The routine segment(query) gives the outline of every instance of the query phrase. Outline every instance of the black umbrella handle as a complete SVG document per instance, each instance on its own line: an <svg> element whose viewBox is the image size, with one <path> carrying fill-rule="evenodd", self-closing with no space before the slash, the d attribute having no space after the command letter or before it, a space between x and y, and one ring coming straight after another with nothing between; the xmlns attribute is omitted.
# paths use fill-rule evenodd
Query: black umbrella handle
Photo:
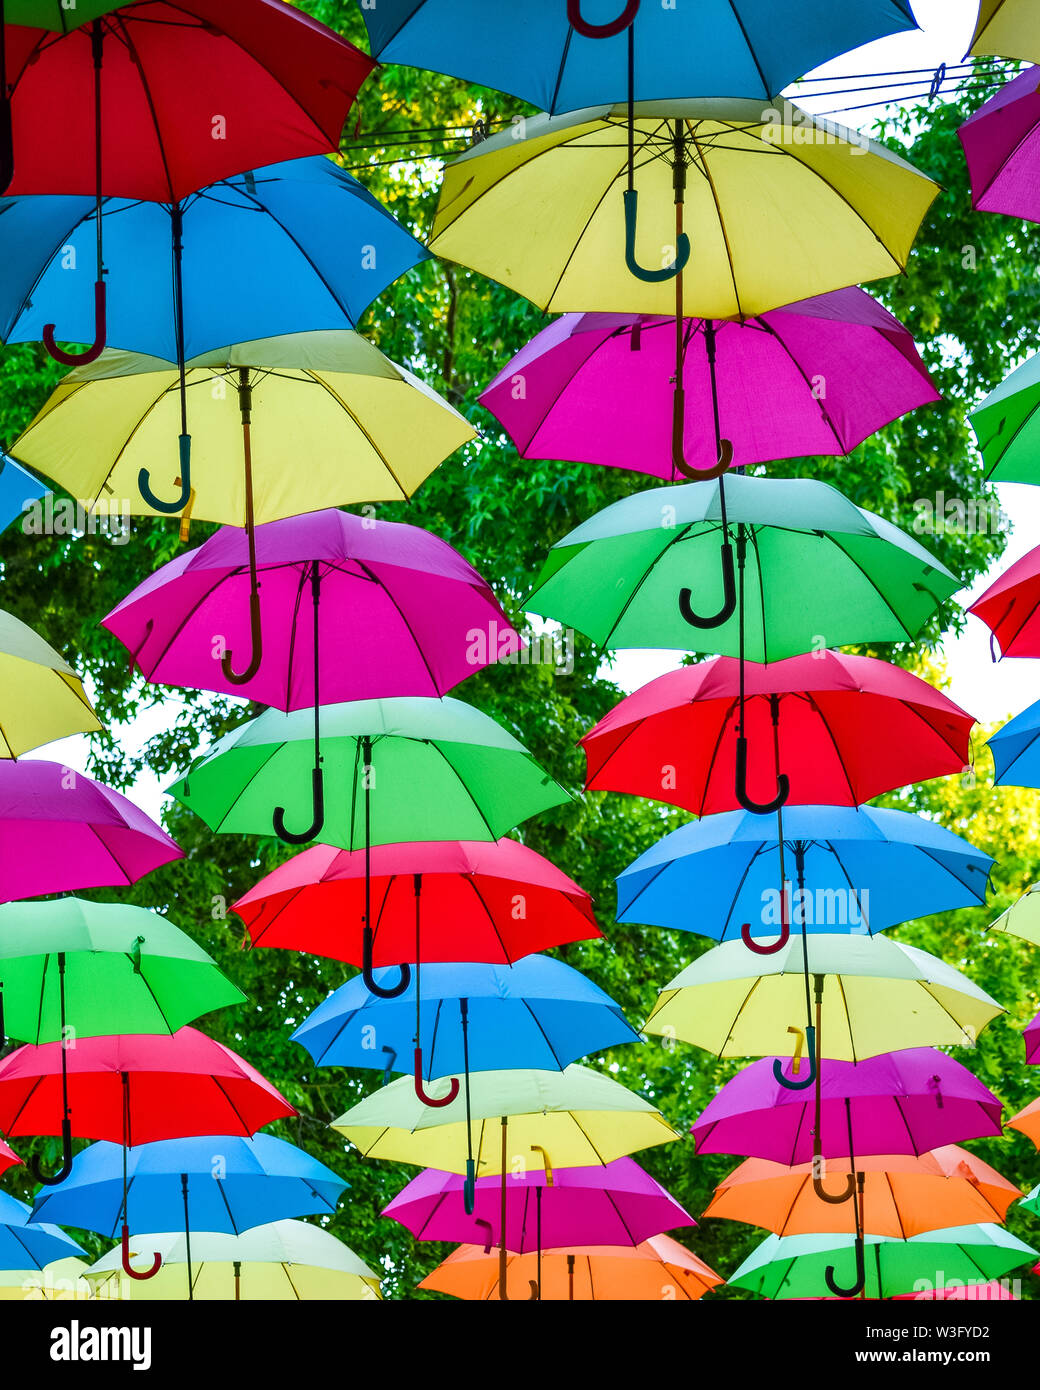
<svg viewBox="0 0 1040 1390"><path fill-rule="evenodd" d="M297 845L305 844L315 839L320 833L325 823L323 770L319 765L312 768L312 809L313 817L311 825L303 832L292 832L287 829L285 823L285 807L279 806L274 809L272 821L276 835L285 843Z"/></svg>
<svg viewBox="0 0 1040 1390"><path fill-rule="evenodd" d="M835 1266L827 1266L825 1270L825 1277L827 1285L832 1294L840 1298L855 1298L865 1289L865 1270L864 1241L862 1236L857 1235L855 1243L856 1272L855 1281L852 1287L847 1288L839 1284L835 1277Z"/></svg>
<svg viewBox="0 0 1040 1390"><path fill-rule="evenodd" d="M780 772L776 775L776 794L771 800L761 803L754 800L750 795L747 788L748 750L748 741L742 733L737 739L735 779L735 796L740 805L750 813L763 815L777 812L787 801L790 794L790 780L787 774Z"/></svg>
<svg viewBox="0 0 1040 1390"><path fill-rule="evenodd" d="M63 1182L71 1174L73 1163L71 1122L67 1115L62 1122L62 1165L55 1174L49 1174L43 1170L38 1156L33 1156L30 1161L30 1169L35 1180L44 1186L55 1186Z"/></svg>
<svg viewBox="0 0 1040 1390"><path fill-rule="evenodd" d="M807 1049L808 1073L804 1080L794 1080L784 1072L782 1061L778 1058L773 1060L773 1074L776 1081L786 1089L794 1091L805 1090L814 1085L816 1078L817 1063L816 1054L816 1031L814 1025L807 1025L805 1029ZM800 1029L788 1028L790 1032L801 1033Z"/></svg>
<svg viewBox="0 0 1040 1390"><path fill-rule="evenodd" d="M406 991L411 981L411 969L409 964L400 964L400 981L393 987L388 989L380 985L374 978L373 959L373 934L371 928L366 924L363 933L363 953L362 972L365 985L369 992L380 998L389 999L397 997Z"/></svg>
<svg viewBox="0 0 1040 1390"><path fill-rule="evenodd" d="M593 24L584 19L581 12L581 0L567 0L567 20L575 31L584 37L594 39L605 39L619 35L631 26L637 15L640 5L640 0L628 0L623 11L618 18L605 24Z"/></svg>
<svg viewBox="0 0 1040 1390"><path fill-rule="evenodd" d="M735 569L732 545L727 541L721 546L721 566L723 585L723 604L715 614L706 617L698 614L692 608L692 590L688 588L681 589L679 595L679 608L681 616L691 626L702 630L718 628L728 622L736 610L737 602Z"/></svg>

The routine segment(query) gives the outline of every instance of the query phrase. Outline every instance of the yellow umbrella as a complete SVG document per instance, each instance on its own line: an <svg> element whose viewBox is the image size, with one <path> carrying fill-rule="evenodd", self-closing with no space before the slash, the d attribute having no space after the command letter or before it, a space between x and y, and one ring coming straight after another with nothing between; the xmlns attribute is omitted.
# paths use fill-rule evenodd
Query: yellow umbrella
<svg viewBox="0 0 1040 1390"><path fill-rule="evenodd" d="M1040 884L1034 884L1013 904L1007 909L990 925L989 930L1011 935L1040 946Z"/></svg>
<svg viewBox="0 0 1040 1390"><path fill-rule="evenodd" d="M94 1290L84 1277L89 1267L87 1261L77 1257L68 1257L50 1263L42 1269L6 1270L0 1272L0 1301L43 1301L88 1300L94 1297Z"/></svg>
<svg viewBox="0 0 1040 1390"><path fill-rule="evenodd" d="M634 108L632 157L630 162L628 107L617 105L528 120L524 140L511 129L482 142L446 168L430 246L436 255L474 268L519 292L546 310L607 310L723 319L757 314L819 293L903 271L917 230L939 188L896 155L855 132L812 118L782 99L767 109L758 100L700 100L639 103ZM681 307L671 280L686 266Z"/></svg>
<svg viewBox="0 0 1040 1390"><path fill-rule="evenodd" d="M1040 17L1034 0L981 0L979 16L969 52L975 55L1028 59L1033 62L1040 61Z"/></svg>
<svg viewBox="0 0 1040 1390"><path fill-rule="evenodd" d="M62 657L34 631L10 613L0 610L0 725L0 758L10 759L55 740L80 732L97 732L102 726L86 696L80 679Z"/></svg>

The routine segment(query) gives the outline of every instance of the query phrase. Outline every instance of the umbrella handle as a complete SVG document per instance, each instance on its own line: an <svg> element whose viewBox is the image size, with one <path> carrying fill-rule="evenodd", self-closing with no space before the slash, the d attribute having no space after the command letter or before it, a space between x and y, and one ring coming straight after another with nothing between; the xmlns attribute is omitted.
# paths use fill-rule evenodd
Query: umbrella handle
<svg viewBox="0 0 1040 1390"><path fill-rule="evenodd" d="M262 662L263 650L263 641L260 602L259 593L254 589L250 595L251 656L246 669L240 673L235 672L232 665L233 655L232 650L226 650L221 659L221 667L224 677L234 685L244 685L253 679L257 673Z"/></svg>
<svg viewBox="0 0 1040 1390"><path fill-rule="evenodd" d="M823 1180L815 1171L815 1158L822 1157L817 1154L814 1158L812 1181L814 1193L821 1201L833 1205L841 1205L850 1200L854 1197L857 1185L856 1173L847 1173L846 1187L842 1192L835 1194L828 1193L823 1186Z"/></svg>
<svg viewBox="0 0 1040 1390"><path fill-rule="evenodd" d="M176 500L169 502L158 497L151 489L149 471L143 468L138 473L138 487L140 495L147 505L157 512L171 515L182 512L188 504L191 494L191 435L182 433L179 437L179 451L180 475L178 481L181 491Z"/></svg>
<svg viewBox="0 0 1040 1390"><path fill-rule="evenodd" d="M472 1216L475 1209L475 1196L476 1164L474 1159L466 1159L466 1173L463 1191L464 1210L468 1216ZM490 1253L490 1236L489 1243L485 1250L486 1254ZM492 1228L485 1222L477 1223L486 1225L490 1233Z"/></svg>
<svg viewBox="0 0 1040 1390"><path fill-rule="evenodd" d="M66 1116L62 1123L62 1163L57 1173L50 1175L43 1170L38 1157L34 1155L30 1160L30 1169L35 1180L45 1186L55 1186L61 1183L70 1175L73 1163L71 1126L71 1122Z"/></svg>
<svg viewBox="0 0 1040 1390"><path fill-rule="evenodd" d="M383 1074L383 1085L389 1085L392 1070L397 1056L396 1050L384 1044L382 1051L388 1055Z"/></svg>
<svg viewBox="0 0 1040 1390"><path fill-rule="evenodd" d="M446 1096L438 1098L432 1097L426 1093L423 1086L422 1067L422 1047L417 1047L414 1052L414 1089L419 1100L426 1106L432 1108L442 1108L451 1104L457 1098L460 1088L458 1077L451 1076L449 1091Z"/></svg>
<svg viewBox="0 0 1040 1390"><path fill-rule="evenodd" d="M750 923L744 923L741 927L741 938L744 945L753 952L759 955L770 955L778 953L788 943L790 936L790 927L785 921L782 925L780 937L774 942L768 945L760 945L754 937L752 937Z"/></svg>
<svg viewBox="0 0 1040 1390"><path fill-rule="evenodd" d="M857 1236L855 1244L856 1258L856 1280L852 1288L845 1288L835 1280L835 1266L827 1266L825 1270L825 1277L828 1288L836 1297L853 1298L863 1291L865 1284L865 1273L864 1242L862 1236Z"/></svg>
<svg viewBox="0 0 1040 1390"><path fill-rule="evenodd" d="M474 1224L485 1229L487 1233L486 1240L484 1246L484 1255L490 1255L494 1241L494 1232L491 1223L483 1219L476 1219Z"/></svg>
<svg viewBox="0 0 1040 1390"><path fill-rule="evenodd" d="M794 1081L784 1073L782 1061L778 1058L773 1060L773 1074L776 1081L786 1089L794 1091L805 1090L814 1085L816 1077L815 1030L814 1025L807 1025L805 1031L805 1037L808 1047L808 1074L804 1080ZM787 1031L800 1034L801 1030L790 1027Z"/></svg>
<svg viewBox="0 0 1040 1390"><path fill-rule="evenodd" d="M567 19L572 28L583 37L595 39L602 39L616 36L631 26L639 10L640 0L628 0L620 16L615 20L605 24L590 24L581 15L581 0L567 0Z"/></svg>
<svg viewBox="0 0 1040 1390"><path fill-rule="evenodd" d="M747 788L748 742L742 733L737 739L736 758L735 797L744 809L754 814L764 815L777 811L786 803L790 794L790 781L788 775L782 772L777 775L777 794L772 800L762 803L756 802L749 794Z"/></svg>
<svg viewBox="0 0 1040 1390"><path fill-rule="evenodd" d="M685 415L685 391L681 385L676 385L673 396L672 461L676 470L684 476L695 481L709 481L720 477L730 469L733 457L733 444L727 439L719 439L718 463L710 469L700 469L686 463L684 451Z"/></svg>
<svg viewBox="0 0 1040 1390"><path fill-rule="evenodd" d="M91 363L99 357L105 348L107 337L106 283L100 277L95 283L94 291L95 303L95 336L93 344L83 353L69 353L57 347L54 323L45 324L42 330L42 340L49 355L59 363L72 367Z"/></svg>
<svg viewBox="0 0 1040 1390"><path fill-rule="evenodd" d="M121 1231L121 1261L124 1272L132 1279L143 1281L153 1278L159 1271L162 1265L162 1255L158 1252L153 1252L153 1263L147 1271L139 1271L134 1269L130 1263L129 1232L128 1224L123 1223Z"/></svg>
<svg viewBox="0 0 1040 1390"><path fill-rule="evenodd" d="M722 607L717 613L709 617L703 617L694 612L691 605L692 591L688 588L681 589L679 595L679 609L682 617L689 625L701 629L710 629L722 626L733 616L737 603L735 571L732 547L727 540L721 547L721 560L724 598Z"/></svg>
<svg viewBox="0 0 1040 1390"><path fill-rule="evenodd" d="M373 936L370 928L366 925L363 932L362 969L364 983L369 992L380 998L389 999L397 997L405 992L411 981L411 969L409 964L400 964L401 975L398 984L389 989L377 983L373 973Z"/></svg>
<svg viewBox="0 0 1040 1390"><path fill-rule="evenodd" d="M312 801L313 819L311 825L303 832L289 832L285 826L285 808L280 806L274 809L272 821L276 835L285 843L301 845L315 839L320 833L324 825L324 799L323 772L320 766L312 768Z"/></svg>
<svg viewBox="0 0 1040 1390"><path fill-rule="evenodd" d="M689 238L684 232L677 233L676 242L676 257L671 266L655 270L648 270L639 264L635 255L635 247L638 206L638 192L633 188L624 190L625 246L625 261L630 272L644 282L659 283L674 279L682 272L689 260L691 249Z"/></svg>

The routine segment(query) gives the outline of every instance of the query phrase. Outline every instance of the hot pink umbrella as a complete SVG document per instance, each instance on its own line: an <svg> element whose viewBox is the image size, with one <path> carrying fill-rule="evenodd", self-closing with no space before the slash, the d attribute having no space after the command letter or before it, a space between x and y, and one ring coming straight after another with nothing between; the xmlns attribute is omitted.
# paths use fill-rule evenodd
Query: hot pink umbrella
<svg viewBox="0 0 1040 1390"><path fill-rule="evenodd" d="M184 856L177 843L126 797L82 773L50 761L23 760L0 762L0 900L6 901L96 887L129 885L157 868Z"/></svg>
<svg viewBox="0 0 1040 1390"><path fill-rule="evenodd" d="M1040 1013L1038 1013L1025 1028L1023 1035L1026 1054L1026 1063L1031 1064L1040 1064Z"/></svg>
<svg viewBox="0 0 1040 1390"><path fill-rule="evenodd" d="M736 467L779 458L847 454L864 439L903 413L939 398L908 332L887 310L859 288L848 288L806 300L742 322L686 320L682 396L673 403L676 355L675 322L672 318L615 314L564 314L529 342L493 380L479 399L501 422L524 457L564 459L624 468L671 480L716 466L715 413Z"/></svg>
<svg viewBox="0 0 1040 1390"><path fill-rule="evenodd" d="M973 205L976 209L1040 221L1040 184L1037 179L1037 162L1040 157L1040 68L1033 67L1013 78L992 97L963 125L958 132L969 168Z"/></svg>

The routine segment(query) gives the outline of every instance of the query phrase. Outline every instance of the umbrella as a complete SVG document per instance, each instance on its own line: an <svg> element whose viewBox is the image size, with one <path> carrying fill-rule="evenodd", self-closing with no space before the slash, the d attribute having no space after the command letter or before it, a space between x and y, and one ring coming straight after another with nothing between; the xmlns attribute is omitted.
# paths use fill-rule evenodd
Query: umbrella
<svg viewBox="0 0 1040 1390"><path fill-rule="evenodd" d="M672 481L686 469L710 470L717 461L712 432L716 412L735 468L779 458L847 454L864 439L907 411L939 399L908 332L885 308L860 289L850 287L743 320L686 319L682 326L682 375L678 386L685 414L675 421L674 320L647 315L567 314L553 322L520 350L483 392L479 401L498 418L524 458L568 459L635 470ZM677 455L673 443L686 443Z"/></svg>
<svg viewBox="0 0 1040 1390"><path fill-rule="evenodd" d="M616 1301L695 1300L726 1282L697 1257L666 1235L657 1235L637 1245L601 1245L541 1251L541 1300L565 1301L612 1300ZM484 1301L504 1297L500 1264L478 1245L462 1245L419 1284L420 1288L434 1289L466 1300ZM507 1256L505 1263L509 1273L536 1285L534 1275L540 1264L536 1254Z"/></svg>
<svg viewBox="0 0 1040 1390"><path fill-rule="evenodd" d="M10 1167L21 1165L22 1161L10 1146L0 1140L0 1173L6 1172Z"/></svg>
<svg viewBox="0 0 1040 1390"><path fill-rule="evenodd" d="M938 1289L929 1289L914 1293L897 1294L891 1295L892 1301L919 1300L962 1300L977 1301L1015 1299L1016 1295L1003 1283L994 1280L985 1282L954 1283Z"/></svg>
<svg viewBox="0 0 1040 1390"><path fill-rule="evenodd" d="M838 1273L845 1277L859 1264L865 1276L864 1298L881 1298L942 1285L948 1280L961 1281L998 1278L1030 1259L1036 1252L998 1225L981 1224L935 1230L903 1240L867 1233L863 1238L864 1252L858 1256L854 1237L838 1234L817 1234L767 1237L728 1279L729 1286L748 1289L762 1297L788 1299L820 1296L835 1292L831 1282Z"/></svg>
<svg viewBox="0 0 1040 1390"><path fill-rule="evenodd" d="M679 669L655 679L618 703L581 740L587 763L586 787L660 799L701 816L755 805L753 792L775 788L774 731L788 786L787 804L819 803L853 806L908 783L962 771L969 761L972 718L936 689L903 668L868 657L821 651L767 665L745 664L744 752L740 753L739 669L735 659L723 657ZM763 751L748 767L751 746Z"/></svg>
<svg viewBox="0 0 1040 1390"><path fill-rule="evenodd" d="M251 1228L238 1236L200 1231L191 1236L193 1263L191 1297L195 1300L243 1301L368 1300L379 1299L379 1277L341 1241L326 1231L301 1221L280 1220ZM184 1233L174 1232L134 1236L135 1245L160 1251L164 1267L150 1284L136 1285L118 1296L154 1300L184 1299L183 1279L172 1267L188 1262ZM109 1252L88 1269L86 1276L102 1298L113 1281L122 1289L120 1251Z"/></svg>
<svg viewBox="0 0 1040 1390"><path fill-rule="evenodd" d="M33 502L39 501L50 495L50 490L30 473L12 460L7 454L0 450L0 531L4 530L18 518L24 515Z"/></svg>
<svg viewBox="0 0 1040 1390"><path fill-rule="evenodd" d="M1040 1097L1026 1106L1006 1122L1006 1127L1021 1132L1033 1142L1034 1146L1040 1149Z"/></svg>
<svg viewBox="0 0 1040 1390"><path fill-rule="evenodd" d="M1035 1186L1021 1201L1021 1208L1027 1211L1034 1216L1040 1216L1040 1186Z"/></svg>
<svg viewBox="0 0 1040 1390"><path fill-rule="evenodd" d="M974 54L1040 60L1040 32L1036 24L1036 13L1031 4L1015 0L981 0L977 25L969 51Z"/></svg>
<svg viewBox="0 0 1040 1390"><path fill-rule="evenodd" d="M224 527L201 546L161 566L101 621L133 655L135 663L149 681L240 694L284 710L311 706L319 699L343 701L389 695L440 696L502 652L517 652L519 639L486 582L450 545L418 527L327 510L259 526L255 535L256 577L264 592L252 588L245 535ZM247 682L231 668L230 653L251 650L246 598L254 593L266 643L252 650L254 672ZM214 660L214 632L221 632L227 650L223 661ZM477 638L484 635L484 660L475 660Z"/></svg>
<svg viewBox="0 0 1040 1390"><path fill-rule="evenodd" d="M1036 449L1040 434L1040 419L1037 412L1040 405L1040 355L1034 355L1021 364L976 407L969 417L987 470L986 476L993 481L1040 482L1040 472L1036 465Z"/></svg>
<svg viewBox="0 0 1040 1390"><path fill-rule="evenodd" d="M454 0L382 0L363 11L372 53L384 63L401 63L441 72L519 96L545 111L568 111L606 98L622 100L628 91L627 66L628 39L635 41L635 99L682 96L693 89L705 96L752 96L766 100L820 63L884 35L914 27L906 0L872 0L836 7L817 1L766 13L756 5L725 0L668 10L634 0L603 5L591 0L536 0L525 7L522 19L499 10L489 11L478 32Z"/></svg>
<svg viewBox="0 0 1040 1390"><path fill-rule="evenodd" d="M89 1265L87 1260L74 1256L66 1256L47 1263L42 1269L27 1269L0 1271L0 1301L27 1301L86 1300L93 1298L93 1291L83 1276Z"/></svg>
<svg viewBox="0 0 1040 1390"><path fill-rule="evenodd" d="M1031 68L1008 81L962 125L958 131L970 174L973 206L976 210L1005 214L1033 221L1040 221L1040 202L1037 198L1035 183L1036 158L1040 145L1040 97L1036 94L1040 69Z"/></svg>
<svg viewBox="0 0 1040 1390"><path fill-rule="evenodd" d="M148 873L183 856L183 852L167 834L123 795L64 765L40 760L0 761L0 898L6 900L99 887L130 885Z"/></svg>
<svg viewBox="0 0 1040 1390"><path fill-rule="evenodd" d="M10 1271L41 1270L49 1263L72 1254L84 1255L84 1250L54 1224L44 1223L29 1225L30 1206L0 1191L0 1268Z"/></svg>
<svg viewBox="0 0 1040 1390"><path fill-rule="evenodd" d="M687 1211L633 1160L623 1156L607 1164L575 1168L552 1168L547 1175L543 1166L511 1173L507 1186L506 1249L519 1254L548 1247L635 1245L666 1230L697 1224ZM463 1177L429 1168L412 1180L381 1213L403 1224L417 1239L501 1245L500 1184L494 1177L478 1178L474 1214L465 1213Z"/></svg>
<svg viewBox="0 0 1040 1390"><path fill-rule="evenodd" d="M5 693L0 710L0 758L13 758L42 745L75 733L101 731L102 727L85 693L80 679L64 659L30 627L8 612L0 609L0 687Z"/></svg>
<svg viewBox="0 0 1040 1390"><path fill-rule="evenodd" d="M1026 1053L1026 1062L1030 1064L1040 1064L1040 1013L1031 1020L1023 1032L1023 1037Z"/></svg>
<svg viewBox="0 0 1040 1390"><path fill-rule="evenodd" d="M990 925L989 930L1008 934L1040 946L1040 884L1034 884L1013 904L1007 909Z"/></svg>
<svg viewBox="0 0 1040 1390"><path fill-rule="evenodd" d="M1040 546L1018 560L985 591L968 609L991 629L991 653L995 638L1004 656L1023 657L1040 656L1040 622L1037 617L1037 610L1040 605Z"/></svg>
<svg viewBox="0 0 1040 1390"><path fill-rule="evenodd" d="M373 965L482 959L496 964L510 964L528 954L574 941L600 938L589 897L580 886L533 849L509 838L496 841L437 841L373 846L370 853L371 951ZM361 964L364 957L365 851L345 851L317 844L275 868L229 909L242 920L253 945L298 950ZM417 898L421 931L416 939Z"/></svg>
<svg viewBox="0 0 1040 1390"><path fill-rule="evenodd" d="M856 1063L832 1060L821 1071L821 1120L817 1127L814 1105L803 1096L784 1087L774 1078L772 1057L756 1061L745 1067L721 1088L691 1126L698 1153L746 1154L791 1165L808 1162L817 1151L829 1160L841 1157L849 1148L848 1123L850 1119L855 1153L922 1153L952 1141L1001 1136L1001 1102L973 1074L953 1058L931 1047L879 1054Z"/></svg>
<svg viewBox="0 0 1040 1390"><path fill-rule="evenodd" d="M703 1215L759 1225L782 1236L831 1232L856 1233L857 1220L872 1234L904 1239L953 1224L962 1225L1004 1221L1009 1205L1021 1196L1021 1190L975 1156L954 1144L918 1156L897 1154L841 1157L818 1173L814 1161L790 1167L759 1158L747 1159L718 1185ZM861 1183L857 1212L845 1204L829 1202L814 1190L813 1177L820 1181L832 1170L854 1170Z"/></svg>
<svg viewBox="0 0 1040 1390"><path fill-rule="evenodd" d="M1003 725L987 742L993 756L995 772L994 780L996 785L1008 785L1030 787L1040 786L1040 748L1037 743L1040 733L1040 700Z"/></svg>

